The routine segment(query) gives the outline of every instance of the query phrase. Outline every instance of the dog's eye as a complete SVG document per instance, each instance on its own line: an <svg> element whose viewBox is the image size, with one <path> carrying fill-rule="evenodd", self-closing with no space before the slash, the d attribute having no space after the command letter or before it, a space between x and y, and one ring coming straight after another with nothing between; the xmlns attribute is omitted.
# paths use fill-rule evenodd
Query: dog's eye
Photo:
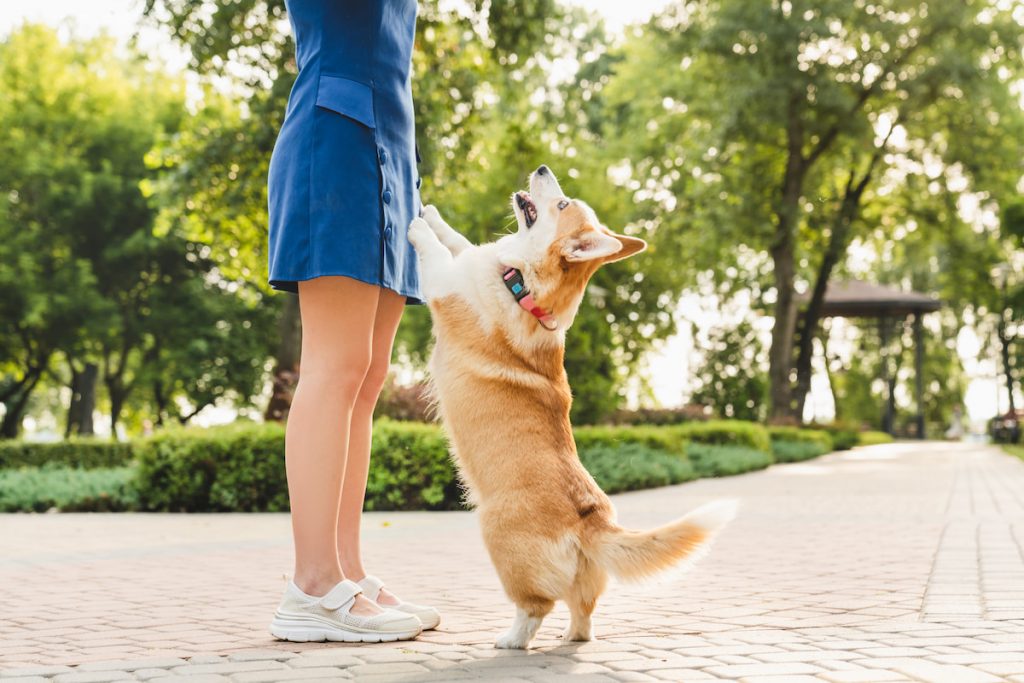
<svg viewBox="0 0 1024 683"><path fill-rule="evenodd" d="M560 200L557 206L559 210L562 210L569 205L569 201L564 199Z"/></svg>

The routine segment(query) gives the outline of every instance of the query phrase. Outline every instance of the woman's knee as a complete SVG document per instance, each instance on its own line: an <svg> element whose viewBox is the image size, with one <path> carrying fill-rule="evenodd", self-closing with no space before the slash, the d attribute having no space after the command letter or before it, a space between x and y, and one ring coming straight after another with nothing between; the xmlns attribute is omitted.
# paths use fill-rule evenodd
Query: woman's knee
<svg viewBox="0 0 1024 683"><path fill-rule="evenodd" d="M357 397L358 402L372 409L376 403L386 381L390 367L389 358L382 361L375 359L371 361L368 368Z"/></svg>
<svg viewBox="0 0 1024 683"><path fill-rule="evenodd" d="M369 359L356 356L339 359L323 360L316 362L303 362L300 367L299 384L304 390L312 389L325 400L338 399L354 403L368 374L370 364Z"/></svg>

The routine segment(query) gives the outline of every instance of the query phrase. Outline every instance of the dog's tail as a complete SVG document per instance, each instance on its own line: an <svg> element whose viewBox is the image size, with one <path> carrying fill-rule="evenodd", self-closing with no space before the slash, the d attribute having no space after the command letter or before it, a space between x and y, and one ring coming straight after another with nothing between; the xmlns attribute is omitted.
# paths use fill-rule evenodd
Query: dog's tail
<svg viewBox="0 0 1024 683"><path fill-rule="evenodd" d="M590 554L594 562L621 580L636 580L652 575L686 560L690 562L700 558L707 550L715 534L735 517L738 506L737 500L725 499L706 504L675 521L650 531L634 531L615 526L596 536Z"/></svg>

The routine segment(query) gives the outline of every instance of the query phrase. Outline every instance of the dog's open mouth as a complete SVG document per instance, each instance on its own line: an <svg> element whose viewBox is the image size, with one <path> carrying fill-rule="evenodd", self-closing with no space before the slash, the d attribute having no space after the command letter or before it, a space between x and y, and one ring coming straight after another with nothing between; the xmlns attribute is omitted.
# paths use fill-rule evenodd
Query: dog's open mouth
<svg viewBox="0 0 1024 683"><path fill-rule="evenodd" d="M528 192L522 191L518 191L515 196L516 202L525 219L526 227L529 228L537 221L537 209Z"/></svg>

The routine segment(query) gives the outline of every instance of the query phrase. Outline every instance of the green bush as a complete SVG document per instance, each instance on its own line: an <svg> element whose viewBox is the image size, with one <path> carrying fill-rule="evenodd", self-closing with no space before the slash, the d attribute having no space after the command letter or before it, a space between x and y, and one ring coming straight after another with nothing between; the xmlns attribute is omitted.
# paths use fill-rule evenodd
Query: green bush
<svg viewBox="0 0 1024 683"><path fill-rule="evenodd" d="M879 431L866 431L858 433L858 440L856 445L862 446L892 443L894 440L890 434Z"/></svg>
<svg viewBox="0 0 1024 683"><path fill-rule="evenodd" d="M230 425L206 429L173 427L141 440L137 443L138 474L136 482L144 509L167 511L276 511L288 509L284 461L284 428L278 423L261 424L237 423Z"/></svg>
<svg viewBox="0 0 1024 683"><path fill-rule="evenodd" d="M769 454L771 447L769 433L765 427L756 423L737 420L712 420L705 422L696 422L665 428L673 431L681 438L687 441L706 444L739 446Z"/></svg>
<svg viewBox="0 0 1024 683"><path fill-rule="evenodd" d="M859 441L859 430L857 426L853 424L844 422L836 422L826 425L815 425L815 429L820 429L828 432L832 439L832 449L837 451L842 450L847 450L858 445Z"/></svg>
<svg viewBox="0 0 1024 683"><path fill-rule="evenodd" d="M224 427L168 430L140 442L138 449L139 469L137 481L144 507L150 510L192 511L285 511L289 509L284 452L284 428L275 422L261 425L242 423ZM366 508L372 510L420 510L459 509L460 494L454 469L447 454L447 445L440 427L428 424L395 422L381 418L375 423L370 470L368 476Z"/></svg>
<svg viewBox="0 0 1024 683"><path fill-rule="evenodd" d="M774 461L772 455L768 452L742 446L709 444L705 443L693 443L688 446L688 456L698 476L703 477L713 477L733 475L770 466Z"/></svg>
<svg viewBox="0 0 1024 683"><path fill-rule="evenodd" d="M686 451L686 441L678 431L657 426L646 425L630 426L619 426L602 425L598 426L583 426L574 428L573 432L578 452L598 447L618 447L628 444L637 444L678 456L684 456Z"/></svg>
<svg viewBox="0 0 1024 683"><path fill-rule="evenodd" d="M814 458L829 452L830 449L824 449L821 443L809 440L801 441L772 440L772 453L775 461L780 463L797 462Z"/></svg>
<svg viewBox="0 0 1024 683"><path fill-rule="evenodd" d="M454 510L463 508L461 490L454 465L449 456L447 439L439 425L410 422L396 422L382 418L375 422L367 487L366 510Z"/></svg>
<svg viewBox="0 0 1024 683"><path fill-rule="evenodd" d="M134 468L130 466L87 469L61 466L52 463L39 467L23 467L0 470L0 512L27 511L43 512L53 507L63 511L117 511L134 510L138 508L138 494L133 484Z"/></svg>
<svg viewBox="0 0 1024 683"><path fill-rule="evenodd" d="M94 438L75 438L54 442L30 442L19 440L0 441L0 469L27 466L37 467L52 463L59 465L89 468L126 466L133 458L133 449L130 443Z"/></svg>
<svg viewBox="0 0 1024 683"><path fill-rule="evenodd" d="M600 445L589 447L579 453L581 462L607 494L656 487L679 483L696 478L696 473L688 460L638 443L627 443L619 446Z"/></svg>
<svg viewBox="0 0 1024 683"><path fill-rule="evenodd" d="M796 442L811 443L817 445L821 453L826 453L833 450L833 441L831 436L826 430L784 426L769 426L768 430L774 448L775 442Z"/></svg>

